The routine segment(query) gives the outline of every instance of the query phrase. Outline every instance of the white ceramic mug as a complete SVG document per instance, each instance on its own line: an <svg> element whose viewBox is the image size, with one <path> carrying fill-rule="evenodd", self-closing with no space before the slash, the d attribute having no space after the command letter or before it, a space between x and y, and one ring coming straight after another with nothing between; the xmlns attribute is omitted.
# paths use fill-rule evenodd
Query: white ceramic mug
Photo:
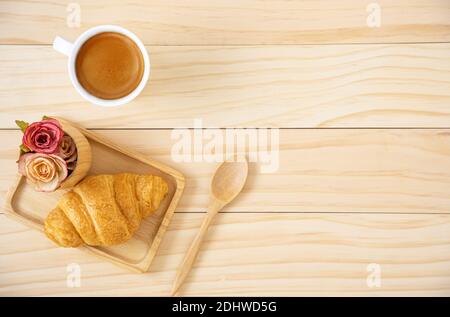
<svg viewBox="0 0 450 317"><path fill-rule="evenodd" d="M88 101L96 105L103 106L118 106L123 105L133 100L144 88L148 80L150 72L150 62L149 57L144 45L135 34L121 27L112 25L101 25L89 29L79 36L76 41L72 43L58 36L54 39L53 48L59 52L68 56L68 70L71 82L80 95ZM104 32L114 32L122 34L133 40L140 50L144 61L144 72L140 83L131 93L126 96L116 99L108 100L99 98L91 94L81 86L76 75L75 63L78 52L82 45L89 39L95 35Z"/></svg>

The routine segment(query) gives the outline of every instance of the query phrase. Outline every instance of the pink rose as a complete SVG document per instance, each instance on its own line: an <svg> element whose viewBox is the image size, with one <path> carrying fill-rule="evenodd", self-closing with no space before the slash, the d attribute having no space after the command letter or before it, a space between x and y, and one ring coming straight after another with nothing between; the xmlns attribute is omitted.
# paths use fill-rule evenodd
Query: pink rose
<svg viewBox="0 0 450 317"><path fill-rule="evenodd" d="M61 126L57 120L53 119L44 119L39 122L33 123L27 127L24 133L22 141L25 146L32 151L40 153L53 154L59 151L59 146L62 140L64 133Z"/></svg>
<svg viewBox="0 0 450 317"><path fill-rule="evenodd" d="M35 190L39 191L50 192L56 190L64 179L67 177L68 173L66 162L61 157L52 154L32 153L26 153L19 158L19 172L23 175L27 177L27 180L35 185Z"/></svg>

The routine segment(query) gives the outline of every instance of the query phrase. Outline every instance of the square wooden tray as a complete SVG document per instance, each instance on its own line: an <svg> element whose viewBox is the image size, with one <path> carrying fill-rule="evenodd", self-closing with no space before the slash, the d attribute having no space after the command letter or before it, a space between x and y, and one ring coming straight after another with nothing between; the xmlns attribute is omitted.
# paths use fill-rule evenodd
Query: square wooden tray
<svg viewBox="0 0 450 317"><path fill-rule="evenodd" d="M126 172L143 174L147 173L160 176L167 182L169 189L168 193L158 209L150 216L143 220L138 232L126 243L110 247L98 247L84 246L80 248L103 258L118 265L124 266L136 272L146 272L149 268L172 217L183 191L185 182L184 177L181 173L159 162L153 160L140 154L118 146L98 135L74 124L66 121L68 123L76 127L87 137L92 149L92 164L88 174L112 174L122 172ZM60 197L66 190L61 190L51 193L36 192L32 186L28 184L23 176L18 175L17 179L9 191L6 198L6 215L27 225L43 232L43 223L50 210L55 207Z"/></svg>

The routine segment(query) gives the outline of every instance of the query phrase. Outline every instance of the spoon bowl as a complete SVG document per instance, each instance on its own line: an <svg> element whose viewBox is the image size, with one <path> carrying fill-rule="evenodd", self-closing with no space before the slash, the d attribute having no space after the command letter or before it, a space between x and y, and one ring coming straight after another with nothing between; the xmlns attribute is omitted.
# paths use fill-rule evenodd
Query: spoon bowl
<svg viewBox="0 0 450 317"><path fill-rule="evenodd" d="M225 162L220 165L217 169L214 175L212 180L210 189L212 198L214 198L220 201L225 204L227 204L233 200L241 191L246 181L248 173L248 164L246 160L241 161L233 162Z"/></svg>

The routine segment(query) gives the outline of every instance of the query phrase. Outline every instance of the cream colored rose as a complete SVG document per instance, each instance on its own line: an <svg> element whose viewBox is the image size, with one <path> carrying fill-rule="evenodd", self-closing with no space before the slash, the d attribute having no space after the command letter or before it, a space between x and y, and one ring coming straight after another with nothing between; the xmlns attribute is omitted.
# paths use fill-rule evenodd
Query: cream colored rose
<svg viewBox="0 0 450 317"><path fill-rule="evenodd" d="M41 191L50 192L56 190L64 179L67 177L68 173L66 162L61 157L52 154L34 153L28 153L21 156L19 160L19 170L30 182L34 184L37 191Z"/></svg>

